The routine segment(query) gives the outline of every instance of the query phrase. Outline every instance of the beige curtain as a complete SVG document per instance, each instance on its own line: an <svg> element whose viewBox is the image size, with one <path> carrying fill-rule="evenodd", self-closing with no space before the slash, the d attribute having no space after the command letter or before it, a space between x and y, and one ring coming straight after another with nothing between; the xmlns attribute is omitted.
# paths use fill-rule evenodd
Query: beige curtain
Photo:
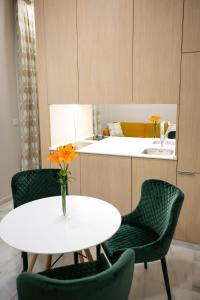
<svg viewBox="0 0 200 300"><path fill-rule="evenodd" d="M36 47L35 30L34 7L33 2L29 0L16 0L16 21L17 43L17 57L18 79L18 95L20 127L21 147L21 166L22 170L32 169L40 167L40 148L39 125L38 100L36 70Z"/></svg>
<svg viewBox="0 0 200 300"><path fill-rule="evenodd" d="M94 105L92 106L93 110L93 132L94 136L98 136L102 134L101 121L101 112L100 105Z"/></svg>

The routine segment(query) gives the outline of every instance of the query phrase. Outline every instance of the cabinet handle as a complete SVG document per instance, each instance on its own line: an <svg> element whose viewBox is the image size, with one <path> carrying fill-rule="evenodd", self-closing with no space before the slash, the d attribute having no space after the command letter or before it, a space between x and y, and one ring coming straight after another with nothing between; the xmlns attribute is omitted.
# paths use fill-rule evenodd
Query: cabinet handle
<svg viewBox="0 0 200 300"><path fill-rule="evenodd" d="M195 174L195 172L185 171L178 171L178 174L183 175L187 175L194 176Z"/></svg>

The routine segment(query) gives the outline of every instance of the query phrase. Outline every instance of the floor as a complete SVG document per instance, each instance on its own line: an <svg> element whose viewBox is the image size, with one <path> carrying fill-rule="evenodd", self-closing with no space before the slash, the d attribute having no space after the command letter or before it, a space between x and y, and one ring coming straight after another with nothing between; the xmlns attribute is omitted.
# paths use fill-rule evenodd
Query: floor
<svg viewBox="0 0 200 300"><path fill-rule="evenodd" d="M173 300L200 300L200 246L174 241L167 256L168 269L169 273L172 292L173 296ZM167 300L162 274L160 262L156 262L148 265L148 270L144 270L143 264L139 264L135 266L134 279L130 295L129 300ZM0 240L0 300L17 300L16 291L16 277L21 271L22 267L20 253L16 250L10 247ZM0 220L12 207L10 202L0 205ZM42 269L45 263L45 257L40 255L35 268L36 272ZM66 255L59 261L59 265L72 263L72 255Z"/></svg>

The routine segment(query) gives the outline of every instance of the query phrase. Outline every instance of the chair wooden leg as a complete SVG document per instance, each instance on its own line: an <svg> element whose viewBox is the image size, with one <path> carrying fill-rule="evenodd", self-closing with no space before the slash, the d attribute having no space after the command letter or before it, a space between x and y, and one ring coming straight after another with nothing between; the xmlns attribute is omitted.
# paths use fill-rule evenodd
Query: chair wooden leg
<svg viewBox="0 0 200 300"><path fill-rule="evenodd" d="M84 261L84 259L82 251L79 251L80 254L78 256L81 263L85 262Z"/></svg>
<svg viewBox="0 0 200 300"><path fill-rule="evenodd" d="M86 256L88 260L89 261L93 261L93 257L89 248L84 250Z"/></svg>
<svg viewBox="0 0 200 300"><path fill-rule="evenodd" d="M51 267L52 259L52 255L48 255L47 257L46 264L46 270L49 270Z"/></svg>
<svg viewBox="0 0 200 300"><path fill-rule="evenodd" d="M144 262L144 267L146 271L147 269L147 262Z"/></svg>
<svg viewBox="0 0 200 300"><path fill-rule="evenodd" d="M21 255L23 262L23 272L26 272L28 268L28 254L26 252L22 252Z"/></svg>
<svg viewBox="0 0 200 300"><path fill-rule="evenodd" d="M169 280L167 267L166 260L167 259L163 258L161 260L162 269L165 283L166 290L168 298L168 300L171 300L172 299L171 294L170 285Z"/></svg>
<svg viewBox="0 0 200 300"><path fill-rule="evenodd" d="M32 272L34 266L38 256L38 254L33 254L31 257L31 259L30 264L28 268L28 272Z"/></svg>
<svg viewBox="0 0 200 300"><path fill-rule="evenodd" d="M78 264L78 252L74 252L74 264Z"/></svg>
<svg viewBox="0 0 200 300"><path fill-rule="evenodd" d="M96 258L98 259L101 253L101 245L97 245L96 248Z"/></svg>

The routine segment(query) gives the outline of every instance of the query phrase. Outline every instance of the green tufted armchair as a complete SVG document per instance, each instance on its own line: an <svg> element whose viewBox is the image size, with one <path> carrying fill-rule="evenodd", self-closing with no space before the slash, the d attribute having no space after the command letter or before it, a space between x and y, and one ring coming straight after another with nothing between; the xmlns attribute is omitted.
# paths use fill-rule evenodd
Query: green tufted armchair
<svg viewBox="0 0 200 300"><path fill-rule="evenodd" d="M134 250L128 249L121 255L119 259L114 265L110 267L104 255L102 253L96 262L91 262L78 264L54 269L39 274L27 273L22 273L17 279L18 300L23 300L67 300L109 300L113 299L118 300L128 300L130 290L133 276L134 260Z"/></svg>
<svg viewBox="0 0 200 300"><path fill-rule="evenodd" d="M58 176L57 174L59 170L57 169L35 169L33 170L29 170L16 173L12 178L11 182L11 186L13 199L14 208L37 199L60 195L60 185L58 181ZM23 270L26 271L28 267L28 262L27 253L22 252L23 264Z"/></svg>
<svg viewBox="0 0 200 300"><path fill-rule="evenodd" d="M104 250L111 263L114 263L125 249L130 248L134 249L135 253L135 263L145 263L145 268L147 268L147 262L153 262L151 261L161 260L162 267L168 299L171 299L171 294L167 268L165 257L169 249L176 226L184 198L183 192L175 186L167 182L155 179L145 180L142 185L141 194L141 198L135 210L129 214L122 217L122 223L116 234L109 240L102 244Z"/></svg>
<svg viewBox="0 0 200 300"><path fill-rule="evenodd" d="M37 199L60 195L60 185L58 181L58 169L34 169L36 170L31 170L19 172L14 175L12 179L11 184L13 198L14 208L29 202Z"/></svg>

